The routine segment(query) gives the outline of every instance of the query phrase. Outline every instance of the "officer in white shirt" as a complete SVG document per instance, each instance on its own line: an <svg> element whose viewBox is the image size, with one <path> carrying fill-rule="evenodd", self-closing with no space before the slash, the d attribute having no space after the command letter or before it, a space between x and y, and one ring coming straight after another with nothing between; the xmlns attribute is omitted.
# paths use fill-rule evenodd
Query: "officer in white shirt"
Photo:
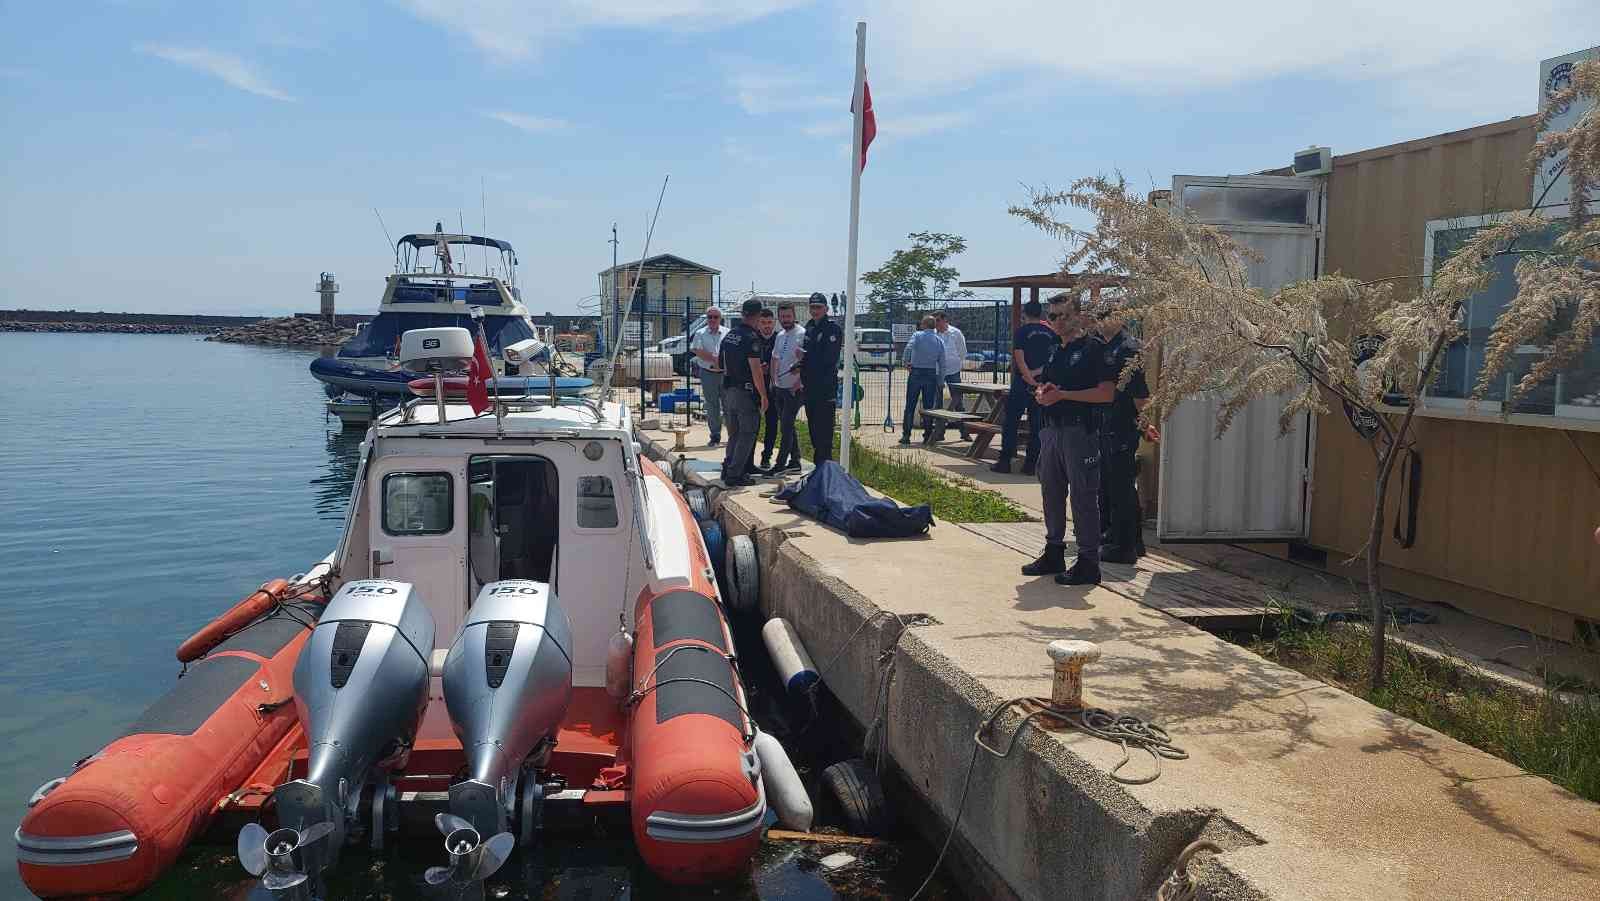
<svg viewBox="0 0 1600 901"><path fill-rule="evenodd" d="M705 415L710 433L710 446L715 447L720 444L722 425L722 393L723 373L718 361L722 341L728 332L722 327L721 310L712 306L705 311L707 325L690 337L689 347L700 376Z"/></svg>
<svg viewBox="0 0 1600 901"><path fill-rule="evenodd" d="M797 322L795 304L784 301L777 308L779 326L773 337L772 362L774 397L779 419L779 440L777 460L770 473L798 474L801 470L795 422L803 401L800 370L805 331Z"/></svg>
<svg viewBox="0 0 1600 901"><path fill-rule="evenodd" d="M960 329L949 322L947 311L941 310L935 314L936 324L936 333L945 346L944 373L944 380L947 386L960 383L967 350L967 346L964 335ZM960 394L952 388L947 392L949 396L946 408L953 411L964 411Z"/></svg>

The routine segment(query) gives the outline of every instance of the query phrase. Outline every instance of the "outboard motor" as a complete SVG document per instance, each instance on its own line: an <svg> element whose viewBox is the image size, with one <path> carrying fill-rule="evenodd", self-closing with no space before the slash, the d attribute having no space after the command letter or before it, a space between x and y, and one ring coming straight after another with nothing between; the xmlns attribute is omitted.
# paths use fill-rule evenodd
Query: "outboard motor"
<svg viewBox="0 0 1600 901"><path fill-rule="evenodd" d="M547 759L572 695L571 627L567 615L547 584L528 580L505 580L484 585L453 643L443 666L443 691L452 726L463 748L468 778L450 787L450 811L485 836L513 830L526 845L537 828L545 787L536 772Z"/></svg>
<svg viewBox="0 0 1600 901"><path fill-rule="evenodd" d="M375 775L386 791L385 770L403 766L428 699L430 657L436 626L424 602L409 583L377 579L347 582L330 601L300 655L293 675L298 718L310 742L307 776L281 785L273 792L280 830L266 838L265 857L247 846L262 840L259 825L240 833L240 857L249 870L266 858L275 885L287 888L296 866L310 878L309 894L320 897L320 871L335 861L350 822L357 815L362 794Z"/></svg>

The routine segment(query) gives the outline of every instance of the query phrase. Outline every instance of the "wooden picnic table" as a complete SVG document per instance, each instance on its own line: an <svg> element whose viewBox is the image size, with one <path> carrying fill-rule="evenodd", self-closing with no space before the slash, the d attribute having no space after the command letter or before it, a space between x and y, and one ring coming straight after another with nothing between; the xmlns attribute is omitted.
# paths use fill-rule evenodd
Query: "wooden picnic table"
<svg viewBox="0 0 1600 901"><path fill-rule="evenodd" d="M963 404L972 413L982 418L978 421L961 423L960 430L963 438L971 436L972 443L965 455L975 459L983 459L994 437L1003 429L1006 403L1010 388L1008 383L980 382L947 384L947 386L954 394L972 398L973 404ZM1026 433L1019 433L1020 437L1026 439Z"/></svg>

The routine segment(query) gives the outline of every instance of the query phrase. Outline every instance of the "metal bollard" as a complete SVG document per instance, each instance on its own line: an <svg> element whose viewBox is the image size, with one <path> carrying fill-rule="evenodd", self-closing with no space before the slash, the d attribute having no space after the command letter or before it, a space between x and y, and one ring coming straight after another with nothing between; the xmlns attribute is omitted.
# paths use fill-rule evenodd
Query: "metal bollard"
<svg viewBox="0 0 1600 901"><path fill-rule="evenodd" d="M1101 652L1095 643L1081 640L1058 640L1048 643L1047 652L1054 663L1054 676L1052 690L1052 706L1075 710L1084 708L1082 669L1087 664L1101 658Z"/></svg>

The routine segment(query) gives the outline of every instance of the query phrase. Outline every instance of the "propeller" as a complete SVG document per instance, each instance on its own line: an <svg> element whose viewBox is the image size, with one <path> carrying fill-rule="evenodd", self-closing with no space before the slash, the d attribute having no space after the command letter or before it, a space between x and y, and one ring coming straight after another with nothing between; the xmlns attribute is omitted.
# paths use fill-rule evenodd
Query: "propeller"
<svg viewBox="0 0 1600 901"><path fill-rule="evenodd" d="M436 826L445 838L444 846L450 861L449 865L430 867L425 873L425 879L431 885L438 886L448 883L458 886L463 890L492 876L505 862L514 850L516 839L510 832L501 832L484 841L470 822L454 814L440 812L435 818Z"/></svg>
<svg viewBox="0 0 1600 901"><path fill-rule="evenodd" d="M301 850L322 840L334 831L334 824L322 820L301 831L289 828L281 828L270 833L258 823L248 823L240 832L237 843L238 857L243 868L253 876L262 877L262 887L275 893L293 889L307 882L310 877L303 870Z"/></svg>

